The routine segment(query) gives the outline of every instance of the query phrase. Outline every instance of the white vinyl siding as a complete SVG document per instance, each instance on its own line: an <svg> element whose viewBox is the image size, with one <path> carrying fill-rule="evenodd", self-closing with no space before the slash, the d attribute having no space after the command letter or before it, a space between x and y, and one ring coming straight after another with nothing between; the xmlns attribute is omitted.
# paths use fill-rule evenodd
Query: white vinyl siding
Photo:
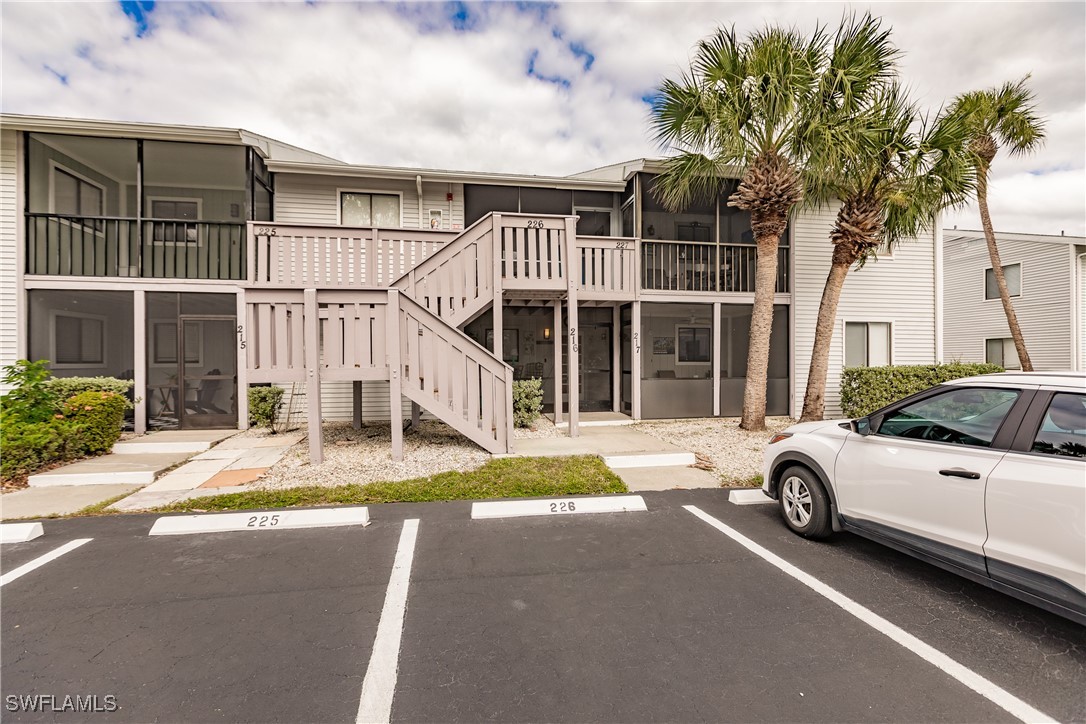
<svg viewBox="0 0 1086 724"><path fill-rule="evenodd" d="M835 332L832 338L826 392L826 418L840 416L840 375L844 360L844 321L886 322L892 325L892 364L930 364L935 361L934 230L916 239L902 242L892 256L869 262L863 269L852 269L846 279L839 304ZM793 291L794 343L794 396L796 413L801 409L808 375L816 321L822 293L829 270L832 247L829 237L838 206L831 205L814 212L801 212L793 222L792 254L794 258Z"/></svg>
<svg viewBox="0 0 1086 724"><path fill-rule="evenodd" d="M0 135L0 366L6 366L15 362L18 357L17 292L18 269L17 252L19 216L17 196L18 157L17 148L17 131L1 130Z"/></svg>
<svg viewBox="0 0 1086 724"><path fill-rule="evenodd" d="M1003 266L1021 265L1021 296L1013 298L1013 304L1033 366L1038 370L1069 370L1073 366L1072 327L1072 276L1067 242L997 239ZM944 356L947 361L984 362L986 352L985 340L1011 337L1002 303L985 299L985 270L992 268L984 236L955 236L955 231L946 231L944 245Z"/></svg>
<svg viewBox="0 0 1086 724"><path fill-rule="evenodd" d="M1079 351L1077 371L1086 371L1086 255L1077 258L1078 268L1078 331ZM1080 253L1086 250L1082 246L1075 251Z"/></svg>

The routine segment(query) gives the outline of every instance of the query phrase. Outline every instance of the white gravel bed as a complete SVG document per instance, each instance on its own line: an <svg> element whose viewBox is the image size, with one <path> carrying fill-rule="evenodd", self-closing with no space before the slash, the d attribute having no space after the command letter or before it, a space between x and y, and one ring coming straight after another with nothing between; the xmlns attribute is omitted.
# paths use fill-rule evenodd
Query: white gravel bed
<svg viewBox="0 0 1086 724"><path fill-rule="evenodd" d="M564 433L557 428L550 417L544 416L536 419L530 428L514 428L514 439L531 439L561 437Z"/></svg>
<svg viewBox="0 0 1086 724"><path fill-rule="evenodd" d="M767 430L763 432L747 432L739 428L739 420L734 418L720 418L669 420L637 423L634 428L695 453L701 463L720 478L722 485L759 485L762 472L763 452L771 435L795 423L792 419L785 417L770 417L766 419Z"/></svg>
<svg viewBox="0 0 1086 724"><path fill-rule="evenodd" d="M391 461L391 432L388 422L364 424L360 430L354 430L349 422L325 423L324 428L324 462L316 467L309 463L308 439L304 438L290 449L286 454L255 486L261 488L284 488L315 485L326 486L417 478L451 470L466 471L479 467L490 459L489 454L443 423L423 420L417 429L409 429L404 435L404 460L398 463Z"/></svg>

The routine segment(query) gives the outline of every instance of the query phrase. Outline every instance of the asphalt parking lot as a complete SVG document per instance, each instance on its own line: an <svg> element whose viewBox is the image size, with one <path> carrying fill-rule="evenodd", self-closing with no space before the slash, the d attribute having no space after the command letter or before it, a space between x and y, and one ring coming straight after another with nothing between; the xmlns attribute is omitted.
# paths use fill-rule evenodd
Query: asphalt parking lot
<svg viewBox="0 0 1086 724"><path fill-rule="evenodd" d="M371 526L149 537L155 517L136 516L46 521L46 536L0 550L0 572L6 575L75 539L91 539L0 587L4 721L352 721L384 715L402 722L551 721L1007 721L1041 715L1063 721L1086 721L1086 628L849 534L816 544L788 533L772 505L732 506L725 491L702 490L644 494L648 512L471 520L469 503L374 506ZM93 696L102 709L112 695L114 711L60 712L65 696ZM768 555L852 601L851 610L767 560ZM12 697L53 696L44 712L11 711ZM892 638L877 621L901 633Z"/></svg>

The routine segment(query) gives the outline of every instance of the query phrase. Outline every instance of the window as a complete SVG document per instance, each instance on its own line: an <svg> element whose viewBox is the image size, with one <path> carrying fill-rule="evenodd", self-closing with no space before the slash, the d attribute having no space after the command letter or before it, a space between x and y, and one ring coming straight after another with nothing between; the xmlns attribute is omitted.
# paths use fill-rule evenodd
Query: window
<svg viewBox="0 0 1086 724"><path fill-rule="evenodd" d="M56 312L53 318L53 361L55 365L76 366L103 366L105 362L104 355L105 320L104 318Z"/></svg>
<svg viewBox="0 0 1086 724"><path fill-rule="evenodd" d="M612 213L610 209L597 209L575 208L574 213L578 215L577 230L577 236L611 236L611 217Z"/></svg>
<svg viewBox="0 0 1086 724"><path fill-rule="evenodd" d="M198 239L198 232L196 223L186 223L190 220L194 222L200 218L200 201L196 199L150 199L150 205L153 242L174 242L195 243Z"/></svg>
<svg viewBox="0 0 1086 724"><path fill-rule="evenodd" d="M891 325L887 322L845 322L845 367L872 367L889 365L891 357Z"/></svg>
<svg viewBox="0 0 1086 724"><path fill-rule="evenodd" d="M102 188L58 167L53 167L53 173L54 213L75 216L99 216L103 215L104 192Z"/></svg>
<svg viewBox="0 0 1086 724"><path fill-rule="evenodd" d="M1057 393L1053 398L1032 445L1032 451L1050 455L1086 458L1086 395L1069 393Z"/></svg>
<svg viewBox="0 0 1086 724"><path fill-rule="evenodd" d="M1018 398L1020 391L1008 389L991 389L958 387L905 406L885 418L878 427L876 434L980 447L989 447L1005 417Z"/></svg>
<svg viewBox="0 0 1086 724"><path fill-rule="evenodd" d="M677 363L707 363L711 361L710 355L712 332L710 327L677 327Z"/></svg>
<svg viewBox="0 0 1086 724"><path fill-rule="evenodd" d="M401 227L400 199L399 195L352 192L341 192L341 224L347 226Z"/></svg>
<svg viewBox="0 0 1086 724"><path fill-rule="evenodd" d="M1003 265L1002 267L1004 276L1007 284L1009 295L1013 297L1021 296L1021 264ZM985 299L988 300L1000 299L1000 294L993 269L985 269Z"/></svg>
<svg viewBox="0 0 1086 724"><path fill-rule="evenodd" d="M990 364L998 365L1008 370L1017 370L1021 368L1016 349L1012 338L985 339L985 361Z"/></svg>

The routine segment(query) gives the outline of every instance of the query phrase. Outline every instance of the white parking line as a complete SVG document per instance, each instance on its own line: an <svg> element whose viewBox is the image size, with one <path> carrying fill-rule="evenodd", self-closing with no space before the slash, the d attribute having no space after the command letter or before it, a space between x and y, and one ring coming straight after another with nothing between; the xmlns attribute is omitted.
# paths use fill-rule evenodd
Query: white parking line
<svg viewBox="0 0 1086 724"><path fill-rule="evenodd" d="M967 668L946 655L788 562L695 506L685 505L685 509L777 568L805 585L846 611L992 702L1023 722L1051 722L1055 720L1014 696L994 683Z"/></svg>
<svg viewBox="0 0 1086 724"><path fill-rule="evenodd" d="M398 545L370 660L364 680L356 721L360 724L389 723L397 678L398 658L400 648L412 562L419 523L419 519L407 519L404 523Z"/></svg>
<svg viewBox="0 0 1086 724"><path fill-rule="evenodd" d="M0 576L0 586L5 585L83 545L91 541L90 537L83 539L76 539L64 544L50 552L39 557Z"/></svg>

